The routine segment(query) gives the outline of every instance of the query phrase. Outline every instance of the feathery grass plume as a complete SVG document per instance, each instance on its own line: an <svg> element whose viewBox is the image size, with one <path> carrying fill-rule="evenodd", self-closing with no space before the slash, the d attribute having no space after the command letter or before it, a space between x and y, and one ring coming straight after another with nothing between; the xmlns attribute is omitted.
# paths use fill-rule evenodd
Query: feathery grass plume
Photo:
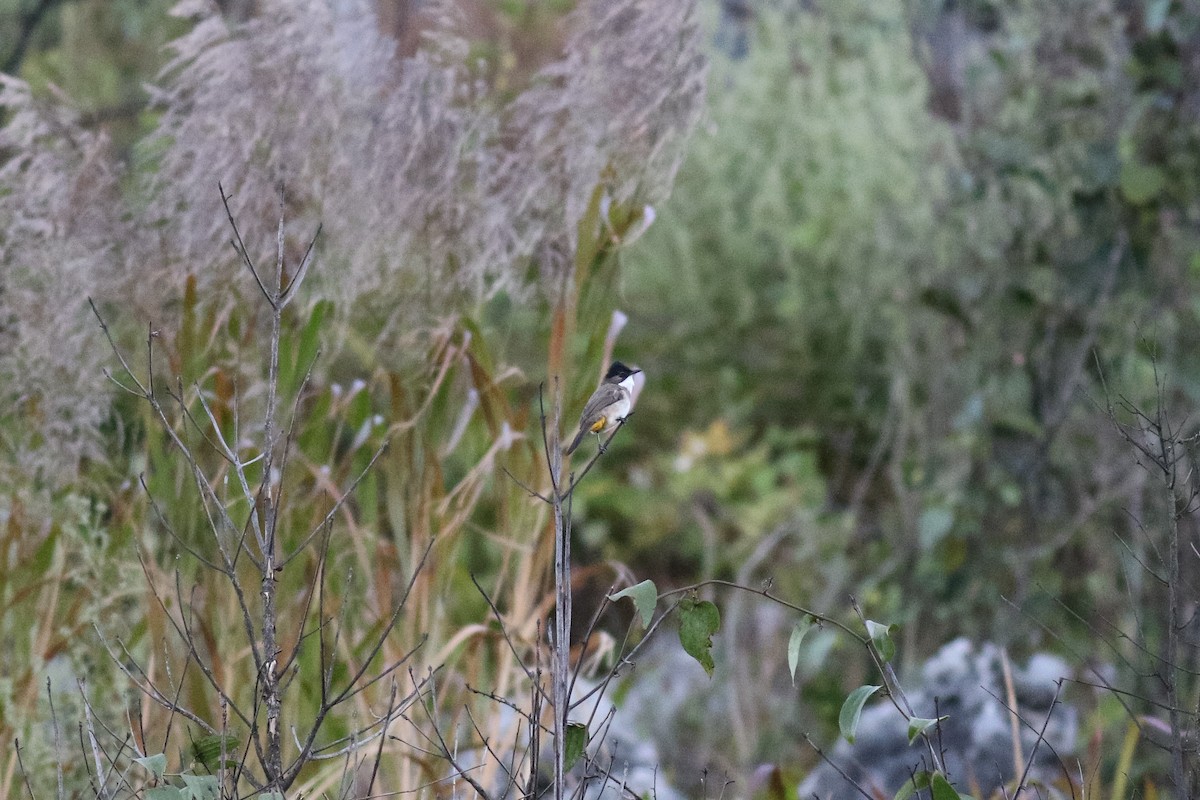
<svg viewBox="0 0 1200 800"><path fill-rule="evenodd" d="M684 144L698 120L703 105L706 64L693 2L663 3L625 0L613 3L583 1L571 16L564 58L542 70L532 87L514 101L508 123L516 142L506 161L501 183L510 207L529 209L517 223L538 246L544 286L554 293L561 288L557 274L576 247L577 229L596 184L606 178L614 200L655 203L666 197L682 158Z"/></svg>
<svg viewBox="0 0 1200 800"><path fill-rule="evenodd" d="M194 28L171 45L175 55L162 74L165 87L157 98L165 112L152 139L161 152L152 187L158 200L152 208L171 233L179 263L197 271L203 285L219 279L218 265L227 266L229 252L212 246L224 238L225 217L213 188L219 180L231 194L246 243L271 248L279 182L287 185L290 217L300 230L311 231L313 221L323 221L332 268L326 271L325 293L345 309L361 298L395 299L421 285L439 295L437 305L444 307L449 291L480 276L430 270L456 230L467 227L459 206L465 166L485 118L469 101L459 68L425 52L401 64L393 41L379 31L367 1L342 2L265 3L261 14L243 24L233 24L206 4L181 2L175 13L197 16ZM267 261L269 253L250 253ZM429 246L420 248L422 231Z"/></svg>
<svg viewBox="0 0 1200 800"><path fill-rule="evenodd" d="M470 76L466 43L454 33L455 21L448 9L429 12L437 21L418 54L402 60L392 39L379 30L367 0L265 2L260 16L236 26L201 3L181 2L176 13L197 16L194 29L173 43L174 57L163 72L162 119L153 138L160 148L153 209L177 241L178 261L212 281L228 255L213 247L224 221L211 187L219 180L232 191L239 219L259 221L243 233L247 242L271 243L277 182L286 182L301 230L316 218L325 223L325 251L334 264L326 273L324 291L342 307L422 315L425 321L502 291L525 293L529 258L571 248L576 224L605 167L613 167L623 198L639 190L654 200L668 186L701 103L703 60L690 4L584 2L568 21L571 32L563 58L545 69L507 106Z"/></svg>
<svg viewBox="0 0 1200 800"><path fill-rule="evenodd" d="M74 113L64 106L36 103L24 82L0 75L0 104L11 116L0 135L0 261L0 470L14 468L28 477L54 485L73 476L80 458L97 456L98 426L108 412L102 370L103 349L93 329L85 324L86 298L99 277L110 273L125 233L119 216L114 214L117 178L109 164L107 138L82 130Z"/></svg>

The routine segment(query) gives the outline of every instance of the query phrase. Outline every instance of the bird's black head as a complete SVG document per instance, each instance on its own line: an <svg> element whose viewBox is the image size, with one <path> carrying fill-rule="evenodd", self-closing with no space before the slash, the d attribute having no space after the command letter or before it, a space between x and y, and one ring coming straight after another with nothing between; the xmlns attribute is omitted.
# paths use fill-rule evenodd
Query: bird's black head
<svg viewBox="0 0 1200 800"><path fill-rule="evenodd" d="M619 361L614 361L605 376L605 381L610 382L620 382L631 375L642 371L639 369L631 368Z"/></svg>

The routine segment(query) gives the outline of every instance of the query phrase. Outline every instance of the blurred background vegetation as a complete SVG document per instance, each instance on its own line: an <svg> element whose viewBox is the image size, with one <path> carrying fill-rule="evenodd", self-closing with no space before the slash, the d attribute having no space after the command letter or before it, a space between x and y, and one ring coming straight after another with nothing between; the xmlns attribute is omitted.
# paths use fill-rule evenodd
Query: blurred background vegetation
<svg viewBox="0 0 1200 800"><path fill-rule="evenodd" d="M200 537L198 502L150 414L102 380L111 358L83 299L95 294L129 347L158 327L164 368L223 403L262 376L252 354L262 335L216 209L216 182L242 170L248 245L274 250L275 179L289 190L289 248L319 220L332 230L317 259L323 282L287 330L283 387L294 391L316 352L291 503L297 533L362 469L386 434L397 438L346 510L340 556L361 575L345 599L365 609L404 583L430 537L438 537L424 599L402 636L432 635L428 664L448 662L458 691L515 671L469 576L484 575L514 629L530 641L547 606L547 519L502 470L539 482L535 393L548 374L562 375L570 417L596 381L615 309L628 317L615 352L650 376L632 423L584 486L574 508L579 565L621 564L662 587L733 578L846 619L852 594L872 618L899 623L900 662L911 667L957 636L1003 644L1017 659L1044 649L1064 657L1087 683L1098 668L1129 696L1069 684L1064 695L1084 711L1080 748L1089 769L1111 782L1129 711L1162 718L1166 591L1159 568L1168 537L1161 486L1115 429L1109 409L1119 396L1150 412L1162 405L1190 436L1200 398L1200 9L1179 0L863 0L701 4L698 23L706 73L680 48L679 60L608 85L610 62L563 62L584 88L549 105L562 130L550 135L528 118L571 36L572 2L453 3L453 41L430 41L419 3L379 0L372 26L403 60L435 50L422 86L450 97L430 136L455 136L458 160L489 135L539 155L500 175L491 195L478 179L499 157L482 152L439 188L455 202L410 200L359 214L353 195L409 191L347 176L358 155L380 156L362 174L390 171L387 149L335 152L371 110L337 105L315 70L274 110L282 133L248 126L210 145L181 110L220 108L221 94L203 95L213 23L277 26L335 70L349 45L292 19L252 2L191 3L172 16L173 0L0 0L0 69L28 84L7 86L0 149L0 403L0 643L8 655L0 683L0 795L18 792L12 741L21 739L41 787L53 777L44 680L86 674L95 703L118 721L140 702L106 656L92 625L118 630L131 648L152 654L165 633L146 586L177 568L138 475L185 538ZM792 782L819 760L794 733L834 735L840 699L870 670L865 654L833 636L806 661L785 732L766 719L733 759L720 741L689 742L735 776L771 762ZM1197 560L1185 547L1181 703L1197 709ZM1147 728L1133 764L1136 792L1167 785L1164 738ZM309 93L332 120L314 132L303 115L283 117ZM604 19L589 31L597 50L633 35ZM394 74L371 84L364 98L404 99ZM460 68L475 102L435 76ZM58 715L78 714L79 693L62 685ZM256 98L228 97L233 128ZM646 37L626 46L645 57L665 40ZM528 175L551 176L522 194L512 188ZM441 161L408 184L435 183ZM1180 522L1187 542L1200 530L1189 515ZM176 235L172 219L204 217Z"/></svg>

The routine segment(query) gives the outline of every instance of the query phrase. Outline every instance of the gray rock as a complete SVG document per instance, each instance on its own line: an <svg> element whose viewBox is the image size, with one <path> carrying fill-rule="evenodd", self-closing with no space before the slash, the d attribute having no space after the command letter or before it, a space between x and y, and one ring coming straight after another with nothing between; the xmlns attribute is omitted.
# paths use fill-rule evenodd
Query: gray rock
<svg viewBox="0 0 1200 800"><path fill-rule="evenodd" d="M977 785L985 798L1005 783L1015 780L1012 741L1012 717L1006 706L1001 650L991 643L975 645L965 638L950 642L921 667L919 686L904 685L918 717L948 716L932 734L943 754L950 779L964 789ZM1060 701L1050 714L1043 743L1037 746L1038 734L1054 701L1058 680L1071 674L1067 664L1053 655L1037 654L1022 668L1013 667L1013 684L1018 712L1028 725L1020 725L1021 753L1026 760L1034 753L1029 778L1050 784L1061 775L1058 758L1070 756L1078 733L1078 712ZM905 720L888 700L864 708L854 746L841 739L828 756L847 776L866 789L890 796L915 772L929 768L929 756L922 742L908 746ZM858 791L829 763L823 763L799 787L798 796L804 800L859 797Z"/></svg>

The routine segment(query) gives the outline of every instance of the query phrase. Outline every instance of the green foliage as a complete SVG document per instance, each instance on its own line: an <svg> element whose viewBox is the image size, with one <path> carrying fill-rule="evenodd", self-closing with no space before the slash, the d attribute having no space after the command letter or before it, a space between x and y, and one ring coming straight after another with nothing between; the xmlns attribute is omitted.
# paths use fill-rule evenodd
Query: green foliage
<svg viewBox="0 0 1200 800"><path fill-rule="evenodd" d="M962 796L956 791L943 774L939 772L935 772L932 776L930 782L931 793L934 800L970 800L970 798Z"/></svg>
<svg viewBox="0 0 1200 800"><path fill-rule="evenodd" d="M891 637L898 626L879 623L872 620L866 620L866 628L869 639L883 661L891 661L895 655L896 647Z"/></svg>
<svg viewBox="0 0 1200 800"><path fill-rule="evenodd" d="M12 71L31 83L41 95L59 91L73 98L85 115L109 128L122 151L128 151L136 137L147 132L154 115L145 109L146 85L166 61L165 44L186 29L182 20L169 16L175 0L62 0L45 4L49 8L31 32L29 47ZM17 43L18 36L3 36L7 23L30 19L27 15L34 4L21 0L6 0L0 4L0 41ZM0 60L18 55L6 46L0 48Z"/></svg>
<svg viewBox="0 0 1200 800"><path fill-rule="evenodd" d="M645 343L655 360L651 374L664 383L674 425L701 424L728 414L756 423L811 424L819 430L859 423L872 411L878 416L886 399L887 375L877 367L902 323L891 300L925 271L940 190L933 154L946 133L927 119L923 75L906 47L899 3L833 3L798 26L767 15L759 28L760 39L745 63L713 65L710 128L698 135L679 177L675 197L634 253L625 284L637 313L649 320L658 344ZM704 376L706 392L687 391L688 376Z"/></svg>
<svg viewBox="0 0 1200 800"><path fill-rule="evenodd" d="M194 737L190 743L190 753L199 770L206 772L216 772L222 769L234 769L240 760L240 749L242 745L236 737L228 735L213 734Z"/></svg>
<svg viewBox="0 0 1200 800"><path fill-rule="evenodd" d="M626 597L631 599L644 627L648 627L651 623L658 599L658 591L653 581L646 580L608 596L613 601Z"/></svg>
<svg viewBox="0 0 1200 800"><path fill-rule="evenodd" d="M941 772L923 770L916 773L904 783L894 796L894 800L905 800L923 791L928 791L934 800L971 800L970 796L959 794Z"/></svg>
<svg viewBox="0 0 1200 800"><path fill-rule="evenodd" d="M142 766L150 772L157 781L162 781L167 763L166 755L162 753L152 755L137 758L133 761Z"/></svg>
<svg viewBox="0 0 1200 800"><path fill-rule="evenodd" d="M720 614L717 606L710 601L698 601L689 597L681 602L678 609L680 617L679 626L679 639L684 650L699 662L709 676L712 676L715 666L711 651L713 646L712 637L720 628Z"/></svg>
<svg viewBox="0 0 1200 800"><path fill-rule="evenodd" d="M583 755L589 741L589 733L587 725L580 723L572 722L567 724L565 758L566 769L571 769Z"/></svg>
<svg viewBox="0 0 1200 800"><path fill-rule="evenodd" d="M1174 85L1191 13L1172 6L1160 28L1142 31L1107 4L1034 2L964 14L974 39L945 63L963 63L954 120L931 113L931 66L912 39L924 14L901 3L821 3L791 19L763 12L747 60L713 64L709 124L699 132L660 220L635 247L623 283L632 316L650 323L637 348L654 386L638 409L655 445L688 458L695 434L719 422L734 434L733 454L762 452L752 469L779 494L755 496L755 510L777 495L814 542L831 545L822 576L801 563L772 576L804 596L851 586L875 612L905 624L920 654L955 634L1010 637L1012 603L1024 604L1079 649L1094 645L1092 633L1048 597L1114 614L1123 555L1110 547L1112 529L1139 537L1119 510L1140 492L1111 467L1127 462L1102 409L1106 390L1153 386L1150 351L1136 344L1149 325L1180 416L1200 400L1191 298L1199 276L1184 268L1200 245L1187 220L1196 215L1195 120L1182 118ZM725 524L750 517L711 472L682 472L641 462L659 498L679 482L719 521L716 550L733 562L787 513L749 525ZM698 549L696 529L647 503L605 528L606 540L635 548L642 542L624 530L670 531L672 547ZM811 460L807 468L771 469L798 452ZM814 494L779 492L789 481L803 482ZM840 529L828 512L849 512Z"/></svg>
<svg viewBox="0 0 1200 800"><path fill-rule="evenodd" d="M848 695L840 710L838 722L841 734L849 743L854 744L864 704L877 692L884 688L879 685L864 685L856 688Z"/></svg>
<svg viewBox="0 0 1200 800"><path fill-rule="evenodd" d="M913 717L908 721L907 732L908 740L910 745L914 744L919 737L931 728L949 718L946 716L942 716L937 718L927 718Z"/></svg>
<svg viewBox="0 0 1200 800"><path fill-rule="evenodd" d="M217 800L219 796L219 784L216 776L210 775L191 775L185 774L180 777L184 784L182 793L185 800Z"/></svg>
<svg viewBox="0 0 1200 800"><path fill-rule="evenodd" d="M815 623L811 616L805 615L801 620L795 623L789 638L787 649L788 670L791 676L793 685L795 685L796 673L799 661L801 646L806 635Z"/></svg>
<svg viewBox="0 0 1200 800"><path fill-rule="evenodd" d="M928 789L930 785L931 775L928 771L923 770L918 772L906 781L895 794L893 800L906 800L917 792Z"/></svg>
<svg viewBox="0 0 1200 800"><path fill-rule="evenodd" d="M941 772L920 771L908 780L894 796L894 800L905 800L917 793L928 790L933 800L971 800L969 796L959 794Z"/></svg>

